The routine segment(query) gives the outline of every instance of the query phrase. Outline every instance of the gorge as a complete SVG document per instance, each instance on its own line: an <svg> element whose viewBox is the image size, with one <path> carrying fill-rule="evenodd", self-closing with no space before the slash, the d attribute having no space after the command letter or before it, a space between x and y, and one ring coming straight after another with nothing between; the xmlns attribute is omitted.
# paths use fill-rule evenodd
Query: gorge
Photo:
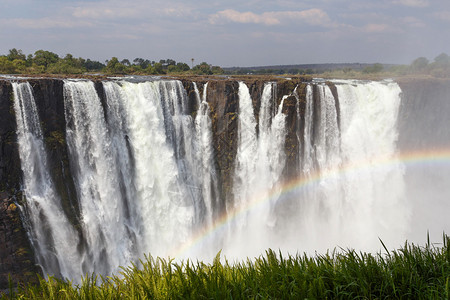
<svg viewBox="0 0 450 300"><path fill-rule="evenodd" d="M83 275L93 273L109 275L132 262L138 264L143 255L211 260L220 250L229 259L240 260L257 256L269 248L291 253L323 251L337 247L350 247L366 251L376 251L381 248L378 237L391 248L399 247L405 240L422 241L428 229L436 238L450 227L445 215L450 211L448 199L450 182L450 121L447 117L450 106L450 86L448 81L433 79L411 79L376 81L334 80L329 81L296 77L267 79L255 77L229 78L167 78L137 77L93 79L49 79L5 77L0 79L0 239L1 248L0 287L6 287L9 272L19 280L30 280L34 271L77 281Z"/></svg>

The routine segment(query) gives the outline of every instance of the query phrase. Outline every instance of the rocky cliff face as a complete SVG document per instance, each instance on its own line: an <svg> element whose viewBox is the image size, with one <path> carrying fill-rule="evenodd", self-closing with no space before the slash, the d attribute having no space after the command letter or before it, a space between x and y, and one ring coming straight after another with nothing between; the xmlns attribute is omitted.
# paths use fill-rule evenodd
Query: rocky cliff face
<svg viewBox="0 0 450 300"><path fill-rule="evenodd" d="M33 254L20 215L20 205L27 205L22 199L21 186L21 169L17 145L16 124L13 106L13 95L11 83L7 80L0 80L0 223L0 288L6 288L8 280L8 273L12 274L14 280L25 281L35 280L34 273L40 269L35 265ZM41 122L51 175L61 199L63 206L72 223L78 224L79 211L68 155L65 126L63 83L62 79L29 79L33 92ZM234 160L237 152L238 88L238 81L225 79L181 78L186 91L192 116L197 110L193 81L197 83L202 94L203 83L208 82L207 98L211 111L211 115L216 167L219 171L220 189L220 199L231 199ZM297 99L300 99L299 112L305 112L305 85L300 77L292 79L277 79L276 102L272 105L279 105L283 96L287 96L282 111L286 114L288 132L286 140L286 153L287 161L285 171L286 177L293 174L298 153L298 140L296 131L299 126L303 126L297 116ZM260 99L266 80L252 77L242 79L249 86L257 119L260 107ZM95 86L103 105L106 105L102 82L96 79ZM221 201L219 212L225 209L224 201ZM294 90L297 85L297 90L294 96Z"/></svg>
<svg viewBox="0 0 450 300"><path fill-rule="evenodd" d="M234 163L237 151L238 105L239 98L238 93L239 85L237 80L200 80L196 83L200 85L208 82L207 94L206 98L210 106L211 114L214 147L216 156L216 168L220 171L221 193L220 199L231 199L232 178ZM294 174L295 170L295 163L298 153L298 142L296 130L302 121L297 118L296 102L300 98L300 106L301 116L304 112L305 106L305 92L306 84L303 78L288 79L277 79L276 98L276 103L273 104L274 107L279 105L284 95L288 97L284 100L283 113L287 115L286 120L288 131L286 139L286 153L287 159L285 171L285 176L290 176ZM260 106L260 100L266 80L253 77L243 78L244 82L248 85L253 103L256 120L258 121ZM195 94L191 79L183 79L182 81L188 94L189 102L195 104ZM197 108L192 104L192 112L195 112Z"/></svg>
<svg viewBox="0 0 450 300"><path fill-rule="evenodd" d="M16 125L13 107L12 94L12 88L8 81L0 81L0 190L5 192L9 191L13 191L20 188L20 168L16 168L20 164L16 144L17 137L16 134Z"/></svg>
<svg viewBox="0 0 450 300"><path fill-rule="evenodd" d="M22 200L21 185L22 177L17 143L16 124L13 106L13 94L11 81L0 79L0 289L4 289L8 282L8 274L11 274L14 281L32 281L37 279L34 274L40 270L35 264L31 246L22 222L20 206L27 204ZM257 122L259 117L261 93L268 78L249 77L240 79L208 78L180 78L186 91L190 114L194 116L198 108L193 81L203 94L204 83L208 82L206 99L210 105L216 169L221 183L218 196L220 199L218 211L224 211L226 199L232 199L232 187L235 157L237 153L239 88L238 80L244 81L249 88ZM66 142L66 138L63 88L64 82L60 79L30 79L41 122L51 175L61 199L63 208L70 220L75 225L79 223L79 211ZM436 128L446 128L447 124L442 116L445 112L450 110L450 86L448 81L428 80L404 80L399 82L403 92L399 123L399 144L401 148L419 147L430 143L446 145L450 144L450 137L446 136L447 130L443 130L441 136L427 133L436 132ZM277 82L273 107L278 106L285 95L283 112L286 116L286 137L285 144L286 164L283 172L285 179L296 175L299 149L305 125L306 93L307 79L303 78L269 78ZM94 80L97 92L104 107L106 102L101 79ZM328 83L336 101L336 111L339 112L339 101L334 84ZM313 87L313 95L318 93L317 87ZM438 112L441 117L436 119Z"/></svg>
<svg viewBox="0 0 450 300"><path fill-rule="evenodd" d="M16 125L13 107L11 84L5 81L0 81L0 289L5 289L8 285L8 278L10 274L13 282L32 282L37 280L36 274L40 270L35 265L31 246L21 219L20 210L18 205L21 201L22 196L20 192L21 180L21 176L20 161L17 146Z"/></svg>
<svg viewBox="0 0 450 300"><path fill-rule="evenodd" d="M0 192L0 290L5 289L8 285L10 275L12 282L37 282L37 278L36 274L40 274L40 269L35 265L33 252L28 239L27 234L21 219L19 208L17 205L17 198L21 196L18 192L12 195L6 192Z"/></svg>

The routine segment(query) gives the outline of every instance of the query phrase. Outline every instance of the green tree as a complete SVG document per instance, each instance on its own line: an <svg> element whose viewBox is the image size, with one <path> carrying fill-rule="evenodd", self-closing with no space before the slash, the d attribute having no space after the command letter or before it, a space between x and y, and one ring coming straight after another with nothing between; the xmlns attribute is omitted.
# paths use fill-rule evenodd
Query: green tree
<svg viewBox="0 0 450 300"><path fill-rule="evenodd" d="M411 69L414 71L421 71L425 70L429 63L428 59L424 57L420 57L416 59L411 63Z"/></svg>
<svg viewBox="0 0 450 300"><path fill-rule="evenodd" d="M50 65L47 70L49 73L58 74L81 74L85 72L86 70L84 67L85 60L82 58L74 58L72 54L67 54L64 58L59 60L55 63Z"/></svg>
<svg viewBox="0 0 450 300"><path fill-rule="evenodd" d="M167 69L169 73L180 73L185 72L190 70L190 68L186 63L182 63L180 62L175 65L172 64L168 66L168 69Z"/></svg>
<svg viewBox="0 0 450 300"><path fill-rule="evenodd" d="M213 74L211 70L211 66L207 63L206 62L202 62L201 64L194 66L192 70L194 74L201 75L211 75Z"/></svg>
<svg viewBox="0 0 450 300"><path fill-rule="evenodd" d="M146 59L140 58L135 58L133 61L133 62L135 65L139 65L142 69L146 69L150 64L150 61Z"/></svg>
<svg viewBox="0 0 450 300"><path fill-rule="evenodd" d="M167 66L176 65L176 61L172 59L166 59L166 62Z"/></svg>
<svg viewBox="0 0 450 300"><path fill-rule="evenodd" d="M106 72L112 74L125 74L125 66L119 62L118 58L116 57L112 57L111 60L109 60L105 69Z"/></svg>
<svg viewBox="0 0 450 300"><path fill-rule="evenodd" d="M0 73L5 74L14 74L15 72L15 68L13 62L9 60L6 56L0 56Z"/></svg>
<svg viewBox="0 0 450 300"><path fill-rule="evenodd" d="M98 61L93 61L89 59L87 59L84 64L84 67L89 71L99 71L106 67L106 65Z"/></svg>
<svg viewBox="0 0 450 300"><path fill-rule="evenodd" d="M445 66L450 65L450 56L445 53L441 53L441 54L437 56L434 60L437 65L441 66Z"/></svg>
<svg viewBox="0 0 450 300"><path fill-rule="evenodd" d="M26 61L26 65L27 67L31 67L33 63L33 55L31 54L30 53L27 57Z"/></svg>
<svg viewBox="0 0 450 300"><path fill-rule="evenodd" d="M165 74L165 70L164 72L163 65L160 63L155 63L153 67L154 68L154 72L157 74Z"/></svg>
<svg viewBox="0 0 450 300"><path fill-rule="evenodd" d="M39 50L34 53L33 63L39 66L43 66L46 70L50 64L52 64L58 62L59 58L59 56L53 52L41 50Z"/></svg>
<svg viewBox="0 0 450 300"><path fill-rule="evenodd" d="M219 66L212 66L211 69L212 74L216 75L220 75L224 74L224 70Z"/></svg>
<svg viewBox="0 0 450 300"><path fill-rule="evenodd" d="M21 60L25 61L26 59L25 53L24 55L22 51L23 50L18 50L15 48L9 50L9 54L7 56L8 60L12 61L17 60Z"/></svg>
<svg viewBox="0 0 450 300"><path fill-rule="evenodd" d="M14 72L17 73L24 73L26 70L26 61L21 59L16 59L12 61L12 63L14 68Z"/></svg>
<svg viewBox="0 0 450 300"><path fill-rule="evenodd" d="M189 65L185 63L180 62L176 64L177 69L181 72L189 71L190 69Z"/></svg>
<svg viewBox="0 0 450 300"><path fill-rule="evenodd" d="M435 58L433 63L429 65L431 66L431 74L436 77L450 77L450 57L446 53L442 53Z"/></svg>
<svg viewBox="0 0 450 300"><path fill-rule="evenodd" d="M131 64L129 60L127 59L123 59L120 63L126 66L130 66Z"/></svg>
<svg viewBox="0 0 450 300"><path fill-rule="evenodd" d="M178 68L174 65L169 65L167 69L168 72L170 73L179 72Z"/></svg>

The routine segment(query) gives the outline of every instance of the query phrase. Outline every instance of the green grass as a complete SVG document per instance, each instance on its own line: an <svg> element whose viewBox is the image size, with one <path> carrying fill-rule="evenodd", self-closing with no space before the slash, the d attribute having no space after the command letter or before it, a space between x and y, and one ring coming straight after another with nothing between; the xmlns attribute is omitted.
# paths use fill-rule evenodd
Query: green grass
<svg viewBox="0 0 450 300"><path fill-rule="evenodd" d="M80 285L51 277L47 280L41 279L40 285L11 287L10 295L3 295L2 299L169 299L307 299L450 299L450 257L449 236L443 235L443 245L435 247L428 242L424 247L406 243L401 249L389 252L381 241L386 252L376 254L364 253L351 250L334 251L312 257L306 255L288 256L269 250L257 259L235 264L220 261L220 252L212 264L188 261L179 263L158 258L147 257L139 268L135 266L124 268L120 275L105 278L93 275L85 277Z"/></svg>

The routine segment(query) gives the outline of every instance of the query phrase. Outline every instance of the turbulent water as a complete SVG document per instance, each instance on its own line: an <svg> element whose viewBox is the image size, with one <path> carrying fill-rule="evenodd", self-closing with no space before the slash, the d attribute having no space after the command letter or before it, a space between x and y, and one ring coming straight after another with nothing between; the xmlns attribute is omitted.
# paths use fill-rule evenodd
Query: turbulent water
<svg viewBox="0 0 450 300"><path fill-rule="evenodd" d="M396 162L398 133L396 126L401 92L397 84L375 82L363 84L359 83L336 82L339 104L334 98L330 89L326 84L315 85L320 101L312 103L312 87L308 87L307 98L302 169L307 183L299 196L301 203L301 210L295 229L307 243L309 250L329 248L336 244L347 245L360 249L369 250L377 247L378 237L382 237L387 242L394 242L405 237L409 220L409 208L404 198L403 163Z"/></svg>
<svg viewBox="0 0 450 300"><path fill-rule="evenodd" d="M232 190L228 199L221 199L220 185L213 144L213 130L207 95L208 85L194 86L196 112L190 113L186 92L180 81L161 80L136 83L124 81L108 81L102 83L106 103L102 103L93 82L82 80L65 80L64 85L64 99L67 147L80 210L79 226L72 224L64 213L49 172L41 128L31 87L28 83L13 84L24 185L27 202L25 209L31 240L44 273L75 279L86 273L110 274L119 271L119 266L137 263L145 252L155 256L210 259L221 249L227 257L239 259L259 255L268 247L293 253L349 246L364 250L379 249L378 237L396 245L404 241L410 222L411 209L405 198L404 165L397 159L398 119L401 90L395 82L335 82L337 99L327 84L318 82L307 84L304 114L300 114L300 102L295 106L304 126L295 128L298 141L297 181L282 177L286 164L285 148L287 131L286 116L283 112L284 98L277 104L277 83L265 83L260 99L252 99L247 84L239 83L237 149L232 176ZM254 100L259 100L260 107L255 111Z"/></svg>
<svg viewBox="0 0 450 300"><path fill-rule="evenodd" d="M23 180L25 194L27 201L27 213L29 224L29 233L37 256L37 260L45 273L57 274L66 277L81 276L80 264L81 258L76 248L79 242L77 234L68 221L63 211L53 183L50 177L40 122L30 83L13 83L14 101L14 106L17 123L17 129L20 159L24 176Z"/></svg>

